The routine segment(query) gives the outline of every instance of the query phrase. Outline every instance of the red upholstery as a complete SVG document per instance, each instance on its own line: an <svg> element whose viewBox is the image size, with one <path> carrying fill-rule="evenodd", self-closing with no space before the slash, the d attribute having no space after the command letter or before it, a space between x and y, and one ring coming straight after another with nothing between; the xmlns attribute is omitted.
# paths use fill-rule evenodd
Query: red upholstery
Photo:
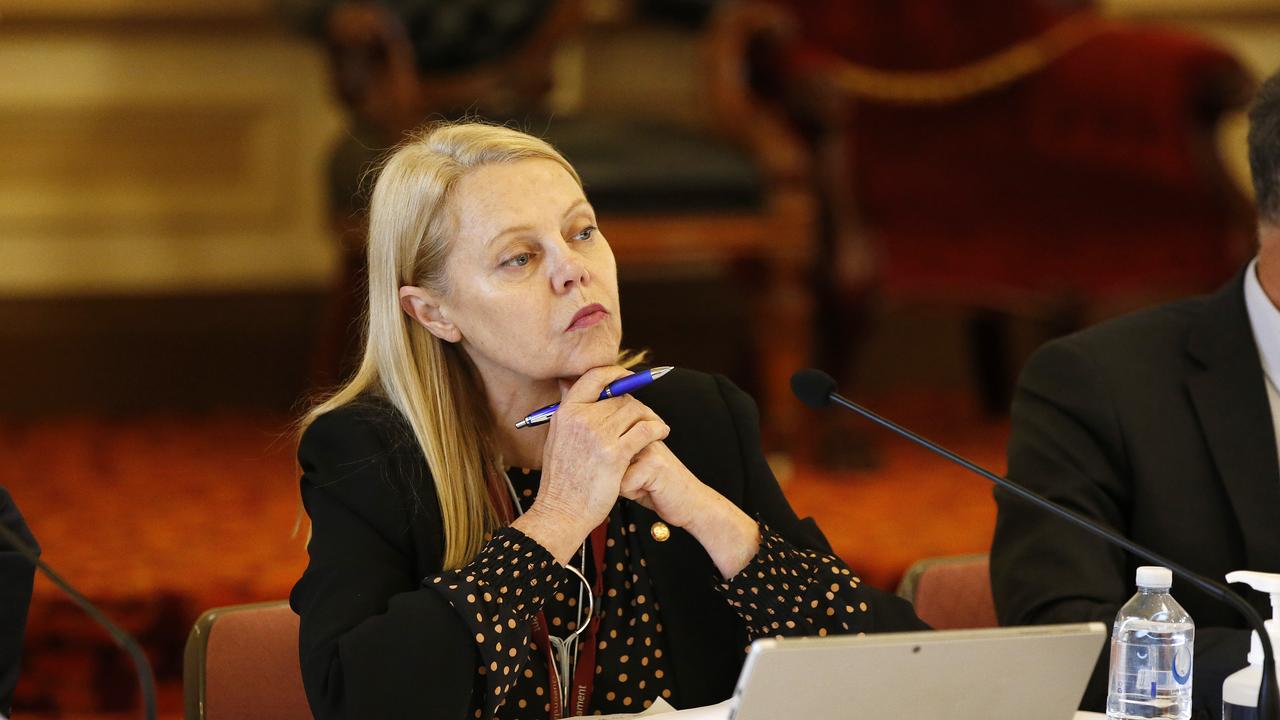
<svg viewBox="0 0 1280 720"><path fill-rule="evenodd" d="M905 574L898 593L913 603L918 616L935 629L985 628L998 626L990 584L988 555L983 554L937 558L918 561Z"/></svg>
<svg viewBox="0 0 1280 720"><path fill-rule="evenodd" d="M1216 154L1213 130L1224 111L1245 103L1251 79L1233 57L1192 35L1099 21L1105 30L1036 73L1009 86L947 105L892 105L851 97L846 132L850 179L857 212L878 254L877 283L886 293L1006 308L1037 300L1149 297L1211 288L1231 274L1251 248L1252 218ZM791 49L787 73L794 79L847 61L884 70L948 70L986 57L1037 34L1087 3L1038 0L773 0L797 16L806 42Z"/></svg>
<svg viewBox="0 0 1280 720"><path fill-rule="evenodd" d="M188 641L185 667L187 720L308 720L312 717L305 696L301 680L298 651L298 618L285 601L223 608L208 611L197 623Z"/></svg>

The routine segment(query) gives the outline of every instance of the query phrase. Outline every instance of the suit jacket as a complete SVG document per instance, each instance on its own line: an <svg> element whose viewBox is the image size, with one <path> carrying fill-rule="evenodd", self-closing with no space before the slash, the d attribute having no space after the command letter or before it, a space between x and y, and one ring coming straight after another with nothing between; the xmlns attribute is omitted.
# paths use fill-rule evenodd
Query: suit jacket
<svg viewBox="0 0 1280 720"><path fill-rule="evenodd" d="M32 594L35 567L29 560L0 538L0 712L7 716L18 679L26 619ZM0 486L0 523L12 531L30 547L38 551L39 547L7 490Z"/></svg>
<svg viewBox="0 0 1280 720"><path fill-rule="evenodd" d="M1013 430L1008 450L1010 479L1091 517L1200 574L1219 579L1234 569L1280 572L1280 468L1259 354L1247 319L1242 274L1217 293L1136 313L1049 343L1032 356L1021 377L1012 407ZM1134 591L1136 559L997 490L998 517L991 555L991 577L1001 624L1033 624L1095 620L1109 623ZM1196 717L1220 717L1223 678L1245 665L1249 634L1239 613L1175 579L1172 592L1196 622L1193 692ZM1086 710L1104 709L1109 653L1103 652L1081 705ZM1255 605L1269 617L1265 595L1249 592Z"/></svg>
<svg viewBox="0 0 1280 720"><path fill-rule="evenodd" d="M399 717L463 718L467 713L478 660L474 641L455 611L440 594L420 586L422 579L440 573L443 542L439 509L422 456L400 417L385 404L373 400L339 409L320 418L304 433L299 451L303 500L313 523L309 566L291 594L291 605L301 616L300 649L303 680L316 717ZM796 518L771 472L760 449L757 412L750 398L723 378L679 369L636 395L672 427L667 444L696 476L797 546L829 553L831 548L813 521ZM743 661L746 636L736 615L712 586L716 568L703 548L687 533L674 527L669 541L659 543L644 533L646 568L654 580L675 687L672 702L677 708L712 704L730 697ZM871 610L867 629L924 629L905 600L867 588ZM622 499L624 515L638 527L648 527L659 518L639 505Z"/></svg>

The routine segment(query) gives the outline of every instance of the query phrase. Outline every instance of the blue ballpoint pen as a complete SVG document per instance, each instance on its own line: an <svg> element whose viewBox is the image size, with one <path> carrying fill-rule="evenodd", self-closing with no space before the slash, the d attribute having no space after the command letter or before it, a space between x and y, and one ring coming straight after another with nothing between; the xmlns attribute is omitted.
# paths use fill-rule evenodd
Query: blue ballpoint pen
<svg viewBox="0 0 1280 720"><path fill-rule="evenodd" d="M641 371L619 379L606 386L597 399L602 400L634 392L648 385L662 377L675 368L671 366L661 366L645 371ZM531 427L549 422L551 418L559 408L560 403L554 403L531 413L522 420L515 424L516 428Z"/></svg>

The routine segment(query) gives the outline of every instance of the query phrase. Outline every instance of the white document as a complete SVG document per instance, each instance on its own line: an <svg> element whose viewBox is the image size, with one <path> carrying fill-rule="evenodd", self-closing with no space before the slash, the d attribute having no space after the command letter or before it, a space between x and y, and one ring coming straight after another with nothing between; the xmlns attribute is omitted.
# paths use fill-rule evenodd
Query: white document
<svg viewBox="0 0 1280 720"><path fill-rule="evenodd" d="M664 720L728 720L732 706L732 699L711 706L707 706L680 711L675 710L663 698L657 698L650 707L641 713L633 714L617 714L606 716L591 716L591 720L621 720L621 719L662 715Z"/></svg>
<svg viewBox="0 0 1280 720"><path fill-rule="evenodd" d="M614 720L662 714L664 720L728 720L732 706L732 701L728 700L715 705L689 709L682 711L676 711L662 699L658 699L648 710L638 714L618 714L607 716L603 716L603 720ZM1075 715L1073 720L1103 720L1106 715L1099 713L1078 711ZM601 716L592 716L592 720L601 720Z"/></svg>

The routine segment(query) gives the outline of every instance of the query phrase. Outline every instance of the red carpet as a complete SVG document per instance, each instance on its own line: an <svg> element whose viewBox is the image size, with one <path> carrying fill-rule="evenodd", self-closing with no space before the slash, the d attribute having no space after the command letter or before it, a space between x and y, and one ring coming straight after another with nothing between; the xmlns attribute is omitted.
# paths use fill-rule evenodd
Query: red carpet
<svg viewBox="0 0 1280 720"><path fill-rule="evenodd" d="M293 440L282 417L215 415L207 416L152 416L126 419L68 418L35 422L0 421L0 482L11 490L44 548L44 559L143 641L162 685L163 716L181 716L181 655L187 632L200 611L218 605L283 598L306 563L303 538L291 536L297 509ZM874 585L892 588L907 565L921 557L987 550L995 514L988 485L903 442L874 431L870 435L880 461L876 470L838 473L801 468L784 486L799 514L815 516L839 554ZM38 579L27 635L25 666L14 710L24 717L110 717L93 713L125 713L136 704L132 670L125 656L48 582ZM1007 424L982 421L963 401L924 397L895 397L880 406L976 461L1002 471Z"/></svg>

